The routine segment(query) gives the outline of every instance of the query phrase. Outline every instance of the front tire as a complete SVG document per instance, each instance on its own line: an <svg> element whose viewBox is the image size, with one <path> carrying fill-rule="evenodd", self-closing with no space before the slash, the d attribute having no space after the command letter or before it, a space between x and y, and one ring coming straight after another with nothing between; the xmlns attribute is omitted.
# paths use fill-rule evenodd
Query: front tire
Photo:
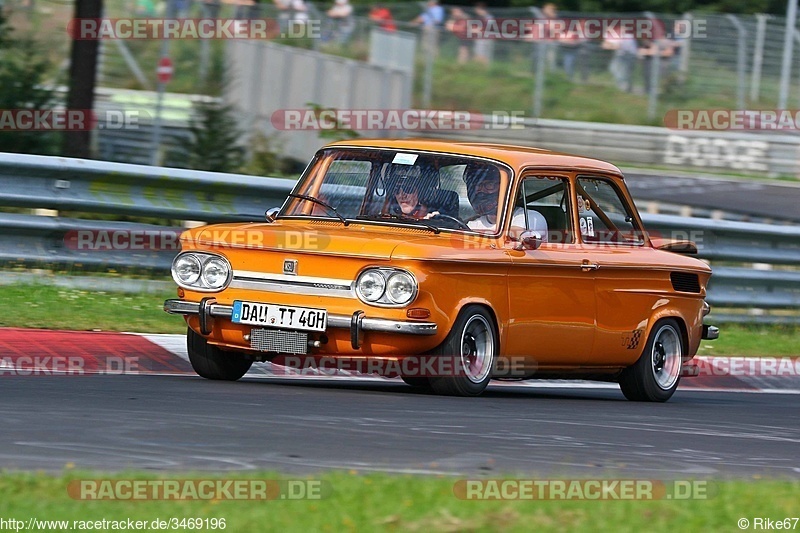
<svg viewBox="0 0 800 533"><path fill-rule="evenodd" d="M200 376L207 379L233 381L240 379L250 368L253 360L247 359L242 353L224 351L217 347L209 344L206 339L189 328L187 332L187 348L190 362L195 372Z"/></svg>
<svg viewBox="0 0 800 533"><path fill-rule="evenodd" d="M683 357L685 349L680 327L676 319L669 318L657 322L652 329L642 354L637 362L623 371L619 380L620 387L625 397L632 401L665 402L673 395L679 384Z"/></svg>
<svg viewBox="0 0 800 533"><path fill-rule="evenodd" d="M444 357L452 357L452 364L446 367L453 369L453 375L432 377L429 382L432 390L439 394L461 396L478 396L484 391L491 379L499 347L498 336L493 317L484 307L477 305L469 305L461 311L445 341L432 354ZM439 365L440 370L446 365Z"/></svg>
<svg viewBox="0 0 800 533"><path fill-rule="evenodd" d="M431 390L430 380L426 377L413 377L401 376L401 379L408 385L415 388L425 390Z"/></svg>

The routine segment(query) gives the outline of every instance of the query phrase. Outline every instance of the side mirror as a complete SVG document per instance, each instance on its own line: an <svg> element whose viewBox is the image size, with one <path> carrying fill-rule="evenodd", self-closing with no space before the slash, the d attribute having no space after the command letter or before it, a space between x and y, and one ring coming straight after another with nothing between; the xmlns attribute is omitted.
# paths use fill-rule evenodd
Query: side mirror
<svg viewBox="0 0 800 533"><path fill-rule="evenodd" d="M273 207L266 211L265 216L267 222L272 222L276 219L278 212L279 214L280 208L278 207Z"/></svg>
<svg viewBox="0 0 800 533"><path fill-rule="evenodd" d="M515 250L537 250L541 246L542 242L541 236L538 232L530 231L525 231L520 234L519 240L515 246Z"/></svg>
<svg viewBox="0 0 800 533"><path fill-rule="evenodd" d="M671 239L656 237L652 237L651 241L654 248L661 250L682 254L696 255L698 251L697 245L693 242L688 240Z"/></svg>

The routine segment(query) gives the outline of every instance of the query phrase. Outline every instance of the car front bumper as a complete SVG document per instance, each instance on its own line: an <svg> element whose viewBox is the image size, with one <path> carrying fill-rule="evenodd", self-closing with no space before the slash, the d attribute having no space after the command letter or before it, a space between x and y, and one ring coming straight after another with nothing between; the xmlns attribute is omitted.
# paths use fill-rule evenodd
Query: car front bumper
<svg viewBox="0 0 800 533"><path fill-rule="evenodd" d="M327 318L327 328L336 328L349 329L351 334L351 343L356 350L361 344L363 330L367 331L413 335L436 335L437 329L437 323L394 320L367 317L363 311L356 311L351 316L334 314L329 314ZM215 298L204 298L198 303L175 299L169 299L164 302L164 309L167 313L185 315L199 315L201 333L208 336L211 332L211 318L215 317L231 319L233 310L232 306L217 303Z"/></svg>

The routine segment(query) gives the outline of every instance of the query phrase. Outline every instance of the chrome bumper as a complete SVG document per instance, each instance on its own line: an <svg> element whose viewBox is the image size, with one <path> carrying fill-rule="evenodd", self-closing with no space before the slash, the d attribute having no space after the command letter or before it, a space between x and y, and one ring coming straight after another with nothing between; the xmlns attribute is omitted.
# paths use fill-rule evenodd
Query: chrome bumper
<svg viewBox="0 0 800 533"><path fill-rule="evenodd" d="M437 331L437 324L429 322L415 322L365 317L364 311L356 311L352 316L329 314L327 320L327 328L342 328L351 330L351 341L355 348L359 347L361 342L360 331L369 331L415 335L434 335ZM204 334L210 334L210 327L206 326L209 317L231 318L233 306L218 304L214 298L205 298L199 303L175 299L165 300L164 305L164 311L171 314L192 315L199 315L201 319L201 329Z"/></svg>
<svg viewBox="0 0 800 533"><path fill-rule="evenodd" d="M719 336L719 328L713 326L707 325L703 325L702 334L701 338L704 340L716 340Z"/></svg>

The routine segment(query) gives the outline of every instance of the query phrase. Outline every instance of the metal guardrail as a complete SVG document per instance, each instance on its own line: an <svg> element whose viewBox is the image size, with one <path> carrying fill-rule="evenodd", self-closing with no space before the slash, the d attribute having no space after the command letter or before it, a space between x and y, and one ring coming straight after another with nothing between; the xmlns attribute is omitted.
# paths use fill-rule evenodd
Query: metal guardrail
<svg viewBox="0 0 800 533"><path fill-rule="evenodd" d="M262 216L269 208L282 204L294 184L293 180L233 174L216 173L55 157L14 154L0 154L0 206L42 208L123 215L150 216L181 220L225 221L252 220L255 214Z"/></svg>
<svg viewBox="0 0 800 533"><path fill-rule="evenodd" d="M74 219L68 218L0 213L0 264L47 265L78 268L84 267L121 269L134 267L168 273L175 250L156 251L138 248L147 248L145 235L157 235L161 237L170 233L179 235L184 228L111 221ZM129 235L142 235L142 246L128 250L110 249L93 250L82 247L78 239L82 232L89 232L96 236L105 231L110 237L119 232Z"/></svg>
<svg viewBox="0 0 800 533"><path fill-rule="evenodd" d="M294 184L292 180L204 172L52 157L0 154L0 206L9 206L158 217L175 220L232 221L261 220L266 210L282 203ZM800 310L800 271L785 269L800 265L800 228L651 214L642 214L648 232L697 241L700 257L713 262L740 263L748 266L715 265L708 296L711 305L732 308L783 310ZM110 268L141 268L167 272L176 250L87 250L74 245L77 231L133 232L176 236L182 229L178 227L4 213L0 213L0 263L64 265ZM800 322L800 315L760 316L743 315L716 315L716 320Z"/></svg>

